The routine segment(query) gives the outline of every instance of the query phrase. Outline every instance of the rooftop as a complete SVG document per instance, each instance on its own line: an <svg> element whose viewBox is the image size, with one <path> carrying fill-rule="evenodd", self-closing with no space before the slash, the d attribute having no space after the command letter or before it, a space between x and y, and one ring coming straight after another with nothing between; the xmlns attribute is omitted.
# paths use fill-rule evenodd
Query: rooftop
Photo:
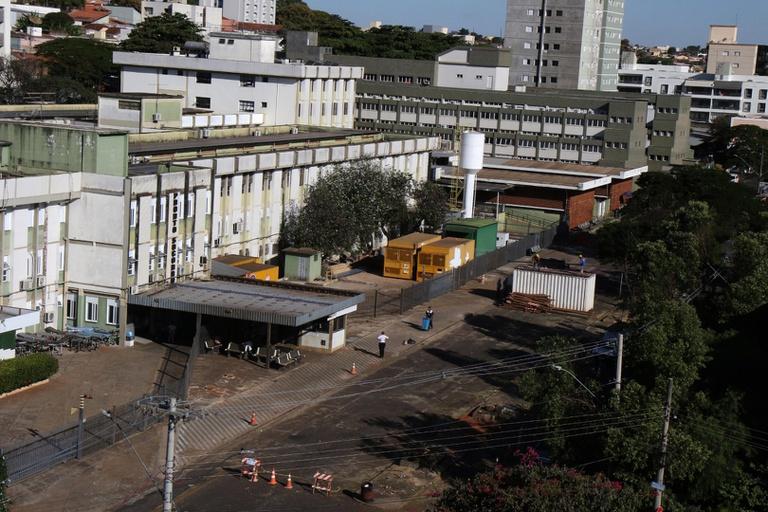
<svg viewBox="0 0 768 512"><path fill-rule="evenodd" d="M516 186L524 186L584 191L593 189L610 184L611 177L596 177L574 176L550 173L484 168L477 174L477 181L499 184L509 187ZM451 180L464 180L464 174L455 167L444 172L444 178Z"/></svg>
<svg viewBox="0 0 768 512"><path fill-rule="evenodd" d="M458 225L471 227L476 228L481 228L497 224L497 220L476 218L472 218L470 219L459 219L453 220L447 223L446 222L446 226L456 226Z"/></svg>
<svg viewBox="0 0 768 512"><path fill-rule="evenodd" d="M315 249L309 248L286 248L281 251L287 254L296 255L311 256L316 254L320 254L320 251Z"/></svg>
<svg viewBox="0 0 768 512"><path fill-rule="evenodd" d="M185 96L178 94L163 94L155 93L133 92L107 92L103 93L99 93L99 97L106 97L124 99L173 99L182 98Z"/></svg>
<svg viewBox="0 0 768 512"><path fill-rule="evenodd" d="M129 296L128 304L178 311L295 327L306 325L362 303L366 299L364 295L351 292L301 285L290 285L251 280L222 278L210 281L193 281L173 284L160 290Z"/></svg>
<svg viewBox="0 0 768 512"><path fill-rule="evenodd" d="M41 320L40 311L25 309L4 305L0 307L0 333L5 333L38 324Z"/></svg>
<svg viewBox="0 0 768 512"><path fill-rule="evenodd" d="M447 237L437 241L429 244L424 247L427 248L451 248L463 245L471 242L471 239L458 238L452 237Z"/></svg>
<svg viewBox="0 0 768 512"><path fill-rule="evenodd" d="M415 232L389 241L387 245L388 247L399 248L414 248L433 241L440 238L440 235L419 232Z"/></svg>
<svg viewBox="0 0 768 512"><path fill-rule="evenodd" d="M494 169L511 170L517 170L529 172L548 173L567 176L600 177L609 177L617 179L626 179L635 177L648 171L648 167L644 166L633 168L588 165L571 163L526 160L520 159L485 158L485 167Z"/></svg>

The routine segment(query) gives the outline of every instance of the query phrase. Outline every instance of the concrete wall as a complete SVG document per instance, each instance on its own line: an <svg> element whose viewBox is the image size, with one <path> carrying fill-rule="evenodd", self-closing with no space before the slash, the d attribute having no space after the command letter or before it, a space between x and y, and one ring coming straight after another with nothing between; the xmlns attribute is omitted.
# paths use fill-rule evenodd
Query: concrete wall
<svg viewBox="0 0 768 512"><path fill-rule="evenodd" d="M722 44L712 43L709 47L706 72L710 74L716 74L720 73L724 66L731 71L725 74L751 75L755 74L757 64L757 60L759 45L733 44Z"/></svg>
<svg viewBox="0 0 768 512"><path fill-rule="evenodd" d="M262 38L252 37L244 37L239 34L225 33L211 33L209 39L210 44L209 48L210 54L210 58L217 59L235 60L251 62L273 63L275 60L275 54L277 46L277 38L271 36Z"/></svg>
<svg viewBox="0 0 768 512"><path fill-rule="evenodd" d="M223 13L225 17L240 21L265 24L274 24L276 15L276 0L221 0L223 5Z"/></svg>

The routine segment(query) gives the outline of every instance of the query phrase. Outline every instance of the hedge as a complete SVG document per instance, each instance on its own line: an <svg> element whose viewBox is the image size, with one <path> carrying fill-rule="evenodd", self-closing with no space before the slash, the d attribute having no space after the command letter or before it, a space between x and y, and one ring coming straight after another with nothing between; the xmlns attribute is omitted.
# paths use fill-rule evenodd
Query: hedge
<svg viewBox="0 0 768 512"><path fill-rule="evenodd" d="M37 353L21 357L4 361L0 361L0 394L9 392L48 378L57 372L58 368L58 360L50 354L44 353Z"/></svg>

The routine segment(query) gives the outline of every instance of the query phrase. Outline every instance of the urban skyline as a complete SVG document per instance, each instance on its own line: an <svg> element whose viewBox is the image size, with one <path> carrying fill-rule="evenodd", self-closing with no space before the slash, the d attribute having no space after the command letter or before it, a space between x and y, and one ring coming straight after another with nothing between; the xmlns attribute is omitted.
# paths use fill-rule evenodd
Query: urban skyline
<svg viewBox="0 0 768 512"><path fill-rule="evenodd" d="M624 36L639 44L652 45L668 44L678 46L706 44L708 25L713 24L738 24L740 29L739 38L745 42L763 42L764 38L761 21L768 17L768 3L762 3L755 0L734 0L726 4L712 0L701 0L696 3L696 10L690 9L693 2L656 0L627 0L626 5L626 18L624 24ZM386 2L369 1L353 3L343 0L306 0L312 9L324 10L341 16L364 28L375 19L387 24L399 24L420 27L425 24L443 25L456 30L463 27L486 35L503 36L506 0L483 0L479 3L487 7L479 11L476 3L467 3L454 0L421 0L417 3L405 0L393 0ZM666 12L666 16L658 16L662 9ZM687 18L685 25L679 22Z"/></svg>

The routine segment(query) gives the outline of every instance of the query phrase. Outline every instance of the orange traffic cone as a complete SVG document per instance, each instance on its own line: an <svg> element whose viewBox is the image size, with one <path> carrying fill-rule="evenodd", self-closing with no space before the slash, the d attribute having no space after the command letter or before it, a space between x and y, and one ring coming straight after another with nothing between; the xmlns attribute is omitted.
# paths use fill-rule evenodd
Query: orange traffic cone
<svg viewBox="0 0 768 512"><path fill-rule="evenodd" d="M352 366L350 371L351 375L357 375L358 373L356 366L356 365L353 361Z"/></svg>
<svg viewBox="0 0 768 512"><path fill-rule="evenodd" d="M253 412L248 422L250 426L255 426L257 425L257 421L255 412Z"/></svg>
<svg viewBox="0 0 768 512"><path fill-rule="evenodd" d="M277 483L275 470L274 467L271 473L271 478L269 482L270 485L277 485Z"/></svg>
<svg viewBox="0 0 768 512"><path fill-rule="evenodd" d="M293 485L291 475L289 472L287 482L285 486L286 489L293 489Z"/></svg>

